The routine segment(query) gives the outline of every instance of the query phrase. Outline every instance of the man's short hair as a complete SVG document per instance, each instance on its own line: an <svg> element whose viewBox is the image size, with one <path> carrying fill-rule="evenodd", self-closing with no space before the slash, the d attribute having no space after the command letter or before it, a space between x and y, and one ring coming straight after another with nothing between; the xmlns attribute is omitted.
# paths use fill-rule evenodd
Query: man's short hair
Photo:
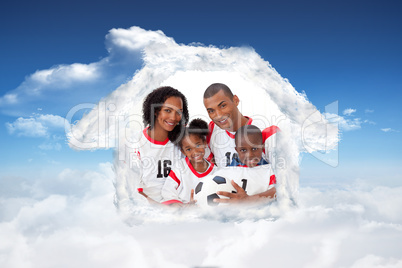
<svg viewBox="0 0 402 268"><path fill-rule="evenodd" d="M216 83L212 84L205 90L203 98L209 98L213 96L219 92L221 90L223 90L224 94L232 100L234 96L232 92L228 86L224 84L220 83Z"/></svg>

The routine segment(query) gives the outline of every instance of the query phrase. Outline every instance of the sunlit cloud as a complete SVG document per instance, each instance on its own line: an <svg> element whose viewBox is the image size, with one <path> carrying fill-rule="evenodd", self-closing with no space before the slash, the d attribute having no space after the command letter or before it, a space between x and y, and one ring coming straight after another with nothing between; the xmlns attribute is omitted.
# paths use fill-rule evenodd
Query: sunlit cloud
<svg viewBox="0 0 402 268"><path fill-rule="evenodd" d="M376 122L369 120L367 120L367 119L362 122L372 125L376 125Z"/></svg>
<svg viewBox="0 0 402 268"><path fill-rule="evenodd" d="M116 28L110 30L106 38L107 42L107 49L109 53L113 53L115 49L124 49L130 51L138 51L143 49L153 43L161 43L163 44L168 43L175 44L173 38L167 37L163 32L159 30L155 31L148 31L143 29L139 27L134 26L128 29Z"/></svg>
<svg viewBox="0 0 402 268"><path fill-rule="evenodd" d="M48 137L54 131L60 131L64 129L65 119L57 115L45 114L35 114L28 118L19 117L15 121L11 123L7 122L6 127L10 135L30 137Z"/></svg>
<svg viewBox="0 0 402 268"><path fill-rule="evenodd" d="M382 128L381 131L386 132L398 132L400 131L390 128Z"/></svg>
<svg viewBox="0 0 402 268"><path fill-rule="evenodd" d="M144 47L152 43L158 42L159 43L173 42L173 39L167 37L160 31L147 31L135 26L128 29L112 29L106 36L106 44L107 56L95 62L89 63L58 64L47 69L39 70L32 74L28 75L22 83L16 89L11 89L0 98L0 111L3 113L16 116L26 115L32 113L45 102L48 110L53 108L48 103L55 102L57 110L64 106L63 112L67 112L74 103L97 100L106 95L115 88L134 74L135 70L141 66L141 52ZM135 39L131 36L137 36L140 35L140 39Z"/></svg>
<svg viewBox="0 0 402 268"><path fill-rule="evenodd" d="M351 131L361 129L361 126L362 122L360 118L355 118L351 119L347 118L334 114L325 114L326 118L330 118L330 121L338 124L340 130L345 131Z"/></svg>
<svg viewBox="0 0 402 268"><path fill-rule="evenodd" d="M343 112L343 115L349 116L356 112L356 109L348 108L349 109L345 109Z"/></svg>
<svg viewBox="0 0 402 268"><path fill-rule="evenodd" d="M44 126L34 118L23 118L21 117L12 123L6 123L6 127L9 133L10 134L14 134L18 136L37 137L44 137L48 135L47 128Z"/></svg>
<svg viewBox="0 0 402 268"><path fill-rule="evenodd" d="M16 104L27 101L27 98L31 97L39 97L46 92L66 90L72 87L72 84L89 82L94 81L101 75L96 64L82 64L76 63L69 65L59 65L46 70L40 70L27 77L23 83L16 89L0 98L0 106Z"/></svg>

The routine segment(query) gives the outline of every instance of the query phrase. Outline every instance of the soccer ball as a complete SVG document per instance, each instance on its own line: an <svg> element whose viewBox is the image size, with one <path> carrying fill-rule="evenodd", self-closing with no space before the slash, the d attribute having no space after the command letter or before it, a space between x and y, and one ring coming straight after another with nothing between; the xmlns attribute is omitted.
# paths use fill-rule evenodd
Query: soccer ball
<svg viewBox="0 0 402 268"><path fill-rule="evenodd" d="M218 191L232 192L236 192L229 179L227 179L221 176L208 176L198 183L194 191L195 195L194 199L198 201L195 203L201 207L204 207L222 205L222 203L213 202L213 199L217 198L218 199L222 198L224 199L228 199L228 197L223 196L216 193Z"/></svg>

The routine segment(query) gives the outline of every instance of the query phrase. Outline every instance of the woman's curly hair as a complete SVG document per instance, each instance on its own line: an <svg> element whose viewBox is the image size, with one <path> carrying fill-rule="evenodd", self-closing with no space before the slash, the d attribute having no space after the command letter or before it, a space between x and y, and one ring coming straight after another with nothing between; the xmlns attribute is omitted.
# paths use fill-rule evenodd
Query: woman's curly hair
<svg viewBox="0 0 402 268"><path fill-rule="evenodd" d="M182 132L189 119L188 106L187 100L185 96L178 90L168 86L160 87L148 94L143 103L143 121L145 126L150 126L151 130L152 129L156 120L156 118L160 111L164 102L170 97L178 97L182 99L183 105L183 110L181 120L179 124L171 131L168 134L169 140L175 142Z"/></svg>
<svg viewBox="0 0 402 268"><path fill-rule="evenodd" d="M176 140L175 144L181 148L182 148L182 145L183 139L191 134L193 135L197 135L201 140L205 142L208 134L209 134L208 123L207 123L203 120L199 118L195 118L197 119L194 119L190 122L188 127L185 127L183 135L182 135Z"/></svg>

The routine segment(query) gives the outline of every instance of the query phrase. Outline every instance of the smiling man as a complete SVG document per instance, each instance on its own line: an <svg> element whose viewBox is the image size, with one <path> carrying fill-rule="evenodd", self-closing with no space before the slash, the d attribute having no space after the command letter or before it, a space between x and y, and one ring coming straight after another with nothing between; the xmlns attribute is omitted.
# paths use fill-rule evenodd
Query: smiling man
<svg viewBox="0 0 402 268"><path fill-rule="evenodd" d="M272 126L268 127L264 126L259 126L257 122L253 122L252 118L242 115L238 108L239 98L233 94L229 87L224 84L218 83L214 83L208 87L204 93L204 105L211 120L212 120L209 125L209 134L207 138L208 145L215 159L216 164L222 167L229 166L233 159L237 157L237 153L235 149L235 133L240 127L253 124L260 128L263 134L263 141L265 144L265 156L268 160L268 144L267 139L280 130L277 126Z"/></svg>

